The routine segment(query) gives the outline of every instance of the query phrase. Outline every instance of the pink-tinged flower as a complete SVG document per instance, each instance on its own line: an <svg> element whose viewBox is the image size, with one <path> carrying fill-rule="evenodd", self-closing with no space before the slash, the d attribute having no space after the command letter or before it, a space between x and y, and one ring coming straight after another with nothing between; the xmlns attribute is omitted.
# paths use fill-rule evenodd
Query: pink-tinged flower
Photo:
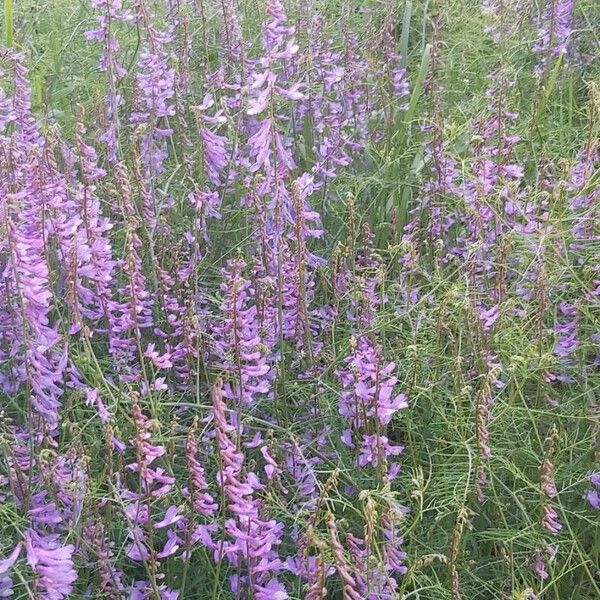
<svg viewBox="0 0 600 600"><path fill-rule="evenodd" d="M241 69L241 74L235 73L234 78L237 82L244 75L247 64L245 53L246 49L246 43L243 37L238 17L238 9L233 0L224 0L220 3L224 24L224 40L226 44L226 50L222 59L222 63L226 65L228 69L233 70Z"/></svg>
<svg viewBox="0 0 600 600"><path fill-rule="evenodd" d="M548 458L545 458L540 468L541 481L541 485L543 493L549 498L553 498L557 496L557 491L556 486L553 475L554 471L554 467Z"/></svg>
<svg viewBox="0 0 600 600"><path fill-rule="evenodd" d="M154 365L158 368L162 368L167 369L172 367L171 356L168 351L161 355L155 349L155 343L149 343L146 350L144 353L144 356L150 359Z"/></svg>
<svg viewBox="0 0 600 600"><path fill-rule="evenodd" d="M151 444L151 422L143 413L138 403L134 403L133 409L134 421L136 425L136 434L132 442L136 450L136 461L127 466L133 472L140 473L141 497L147 494L157 497L165 496L171 489L175 482L175 478L167 474L163 468L153 466L154 461L163 456L167 450L163 446Z"/></svg>
<svg viewBox="0 0 600 600"><path fill-rule="evenodd" d="M546 569L546 566L539 552L536 552L534 556L534 568L537 575L543 580L547 579L549 575Z"/></svg>
<svg viewBox="0 0 600 600"><path fill-rule="evenodd" d="M477 466L475 485L477 498L480 503L482 503L487 499L484 492L487 482L487 478L486 467L482 464Z"/></svg>
<svg viewBox="0 0 600 600"><path fill-rule="evenodd" d="M208 244L210 240L208 232L208 224L211 219L221 219L221 215L220 211L221 201L220 195L216 191L212 191L207 188L202 188L189 193L187 197L188 201L193 207L196 213L194 223L195 230L193 237L190 233L190 242L194 248L198 248L200 241L200 236ZM200 254L199 248L195 254Z"/></svg>
<svg viewBox="0 0 600 600"><path fill-rule="evenodd" d="M488 424L490 413L490 407L493 402L493 398L489 390L482 390L478 395L476 401L476 433L480 456L485 460L489 459L492 454L491 448L489 446L489 433Z"/></svg>
<svg viewBox="0 0 600 600"><path fill-rule="evenodd" d="M74 568L72 557L75 550L74 545L61 546L57 535L49 535L43 536L31 530L26 530L25 535L25 545L27 561L35 574L35 585L41 597L53 600L60 600L69 596L73 590L73 584L77 578L77 574Z"/></svg>
<svg viewBox="0 0 600 600"><path fill-rule="evenodd" d="M102 522L100 520L91 522L84 528L84 538L95 556L94 561L96 564L100 585L100 591L110 600L120 600L123 594L125 587L123 581L124 575L115 564L115 557L112 550L112 545L108 539L106 533L105 528Z"/></svg>
<svg viewBox="0 0 600 600"><path fill-rule="evenodd" d="M559 533L562 528L562 525L558 519L558 515L555 509L548 504L546 502L543 506L542 525L544 527L552 534L555 535Z"/></svg>
<svg viewBox="0 0 600 600"><path fill-rule="evenodd" d="M396 47L397 41L393 31L396 26L396 20L391 16L386 19L380 35L381 37L380 41L385 65L387 70L387 75L390 88L395 100L400 99L409 95L410 88L406 69L402 67L402 56L397 52Z"/></svg>
<svg viewBox="0 0 600 600"><path fill-rule="evenodd" d="M369 598L380 598L384 600L394 600L397 596L396 589L398 585L396 576L406 573L407 569L403 562L407 554L402 550L403 538L397 535L396 526L391 524L392 520L390 514L391 510L387 510L382 516L382 531L384 540L381 546L382 561L373 560L367 547L365 540L351 533L346 533L346 545L349 549L352 556L355 569L355 577L357 588L362 597Z"/></svg>
<svg viewBox="0 0 600 600"><path fill-rule="evenodd" d="M194 510L203 515L209 517L213 515L218 507L210 493L205 491L208 486L206 481L204 469L197 458L198 448L196 438L196 429L197 425L196 422L189 432L186 442L186 460L189 479L190 477L190 487L182 490L185 496L191 498Z"/></svg>
<svg viewBox="0 0 600 600"><path fill-rule="evenodd" d="M340 541L336 522L334 516L330 515L327 523L335 567L339 576L342 581L342 596L344 600L364 600L364 595L360 593L356 574L349 564L345 556L344 549Z"/></svg>
<svg viewBox="0 0 600 600"><path fill-rule="evenodd" d="M546 580L549 576L547 569L549 563L555 559L557 552L557 546L545 543L544 543L542 548L538 548L533 555L533 566L536 573L542 580Z"/></svg>
<svg viewBox="0 0 600 600"><path fill-rule="evenodd" d="M118 289L121 301L109 301L109 311L111 315L109 333L109 351L115 360L119 369L123 371L122 377L127 381L134 381L140 378L140 366L132 363L138 351L137 341L141 338L142 330L151 327L153 323L152 307L154 300L148 288L141 255L143 243L138 232L139 225L139 215L133 199L128 173L123 163L116 163L113 168L121 201L120 205L127 231L123 260L119 264L123 273L124 285Z"/></svg>

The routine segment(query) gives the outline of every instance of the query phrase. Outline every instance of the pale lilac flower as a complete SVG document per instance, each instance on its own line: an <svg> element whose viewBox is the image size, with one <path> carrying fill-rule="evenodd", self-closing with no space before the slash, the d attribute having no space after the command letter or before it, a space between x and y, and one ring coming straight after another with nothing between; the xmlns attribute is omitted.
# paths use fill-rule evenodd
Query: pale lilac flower
<svg viewBox="0 0 600 600"><path fill-rule="evenodd" d="M562 302L559 307L562 318L554 327L555 332L559 333L559 339L554 348L555 354L561 358L566 358L572 355L579 346L578 325L579 317L578 312L576 307L566 302Z"/></svg>
<svg viewBox="0 0 600 600"><path fill-rule="evenodd" d="M479 307L479 317L482 323L483 330L486 332L490 332L494 324L500 316L499 307L498 305L493 305L490 309L486 309L483 307Z"/></svg>
<svg viewBox="0 0 600 600"><path fill-rule="evenodd" d="M600 471L590 474L588 478L594 487L591 489L587 490L585 496L591 507L597 510L600 510Z"/></svg>
<svg viewBox="0 0 600 600"><path fill-rule="evenodd" d="M559 522L558 515L555 509L546 503L544 503L543 508L542 524L551 534L555 535L559 533L562 528L562 524Z"/></svg>
<svg viewBox="0 0 600 600"><path fill-rule="evenodd" d="M0 598L8 598L14 594L12 580L10 576L10 571L19 557L21 550L21 544L17 544L13 550L9 554L6 558L0 560Z"/></svg>
<svg viewBox="0 0 600 600"><path fill-rule="evenodd" d="M170 506L165 512L163 518L159 521L154 523L154 528L159 529L164 528L170 526L179 522L183 519L183 516L179 514L179 508L176 506Z"/></svg>
<svg viewBox="0 0 600 600"><path fill-rule="evenodd" d="M540 61L535 68L535 73L540 74L545 69L549 58L567 54L573 31L572 27L574 4L574 0L550 0L540 19L539 24L538 36L533 47L533 51L541 55Z"/></svg>
<svg viewBox="0 0 600 600"><path fill-rule="evenodd" d="M208 517L212 516L217 509L217 505L210 494L205 491L208 486L205 476L204 470L197 457L198 449L195 431L196 425L189 431L186 443L186 460L189 478L190 478L190 487L182 490L183 494L191 499L195 511Z"/></svg>
<svg viewBox="0 0 600 600"><path fill-rule="evenodd" d="M35 573L35 585L42 597L51 600L60 600L69 596L73 590L73 584L77 578L77 574L74 568L72 557L76 547L72 545L62 546L57 535L41 535L32 530L27 530L25 534L25 548L28 563Z"/></svg>
<svg viewBox="0 0 600 600"><path fill-rule="evenodd" d="M388 438L382 434L367 434L369 427L373 426L378 430L384 428L398 411L408 406L405 394L395 394L395 387L398 380L392 374L395 369L395 363L384 363L381 358L379 349L368 336L361 336L357 341L353 340L354 350L346 360L346 368L335 372L343 388L340 395L339 412L347 421L349 429L344 432L342 439L348 447L360 446L358 464L362 467L369 464L375 467L386 463L388 457L400 454L404 448L389 443Z"/></svg>
<svg viewBox="0 0 600 600"><path fill-rule="evenodd" d="M205 171L209 180L213 185L217 186L223 183L221 175L229 163L229 152L227 146L228 141L226 136L219 134L212 130L209 126L214 125L218 126L226 122L226 118L223 114L223 110L216 111L213 115L209 115L206 111L214 106L214 97L210 94L206 94L201 104L195 107L196 113L200 122L200 135L202 142L202 155Z"/></svg>
<svg viewBox="0 0 600 600"><path fill-rule="evenodd" d="M104 404L101 398L97 389L92 389L90 388L86 390L86 406L95 406L97 410L98 416L102 424L105 425L109 423L111 419L111 415Z"/></svg>

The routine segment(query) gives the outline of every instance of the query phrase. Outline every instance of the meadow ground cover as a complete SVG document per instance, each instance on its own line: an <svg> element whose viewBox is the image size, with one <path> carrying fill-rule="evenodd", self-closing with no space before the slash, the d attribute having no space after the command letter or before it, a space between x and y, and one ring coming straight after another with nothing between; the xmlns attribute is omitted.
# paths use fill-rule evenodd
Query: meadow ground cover
<svg viewBox="0 0 600 600"><path fill-rule="evenodd" d="M410 599L600 599L600 68L600 7L597 0L3 0L0 100L0 598L340 600Z"/></svg>

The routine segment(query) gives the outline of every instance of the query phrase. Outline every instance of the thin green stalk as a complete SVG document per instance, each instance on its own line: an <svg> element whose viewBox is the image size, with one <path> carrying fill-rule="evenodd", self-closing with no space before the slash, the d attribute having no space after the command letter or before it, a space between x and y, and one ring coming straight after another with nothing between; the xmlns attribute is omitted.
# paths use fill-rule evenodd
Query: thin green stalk
<svg viewBox="0 0 600 600"><path fill-rule="evenodd" d="M4 0L4 12L5 34L5 45L8 47L13 47L14 39L14 19L13 0Z"/></svg>

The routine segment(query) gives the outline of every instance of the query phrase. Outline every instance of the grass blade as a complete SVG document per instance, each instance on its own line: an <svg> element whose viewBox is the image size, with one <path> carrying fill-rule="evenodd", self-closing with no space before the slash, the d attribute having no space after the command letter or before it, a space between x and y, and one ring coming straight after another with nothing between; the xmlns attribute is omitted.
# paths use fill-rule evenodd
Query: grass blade
<svg viewBox="0 0 600 600"><path fill-rule="evenodd" d="M408 56L408 46L412 13L412 4L411 0L407 0L405 6L403 16L401 36L400 43L401 65L404 69L406 67Z"/></svg>
<svg viewBox="0 0 600 600"><path fill-rule="evenodd" d="M4 0L4 10L5 32L5 45L12 48L14 40L14 21L13 0Z"/></svg>
<svg viewBox="0 0 600 600"><path fill-rule="evenodd" d="M410 100L409 106L406 112L404 120L405 125L409 125L413 119L422 90L424 81L429 68L431 56L431 44L426 44L422 57L420 68L416 78Z"/></svg>

